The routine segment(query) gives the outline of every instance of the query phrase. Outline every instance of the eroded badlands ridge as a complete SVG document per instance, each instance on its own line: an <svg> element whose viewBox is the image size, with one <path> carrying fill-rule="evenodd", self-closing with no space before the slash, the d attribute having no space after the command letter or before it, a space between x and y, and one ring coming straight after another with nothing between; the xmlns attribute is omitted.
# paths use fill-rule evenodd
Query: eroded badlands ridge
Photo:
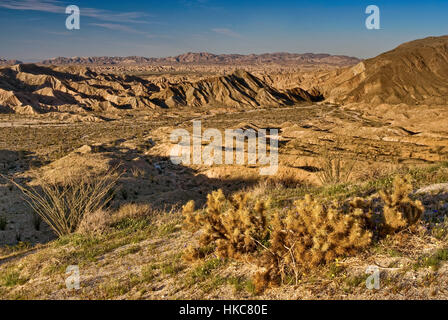
<svg viewBox="0 0 448 320"><path fill-rule="evenodd" d="M47 67L30 64L22 64L11 67L0 69L0 109L4 112L29 113L54 112L116 111L132 109L154 111L170 108L193 107L223 106L236 108L268 106L284 106L291 105L305 101L317 101L321 99L320 94L313 92L309 93L299 88L295 88L291 90L280 90L268 85L261 80L247 72L239 71L229 75L215 77L195 82L185 82L174 84L167 83L158 85L139 77L125 75L107 74L99 74L85 67Z"/></svg>
<svg viewBox="0 0 448 320"><path fill-rule="evenodd" d="M433 105L443 105L448 103L448 36L431 37L404 43L395 49L359 63L354 67L322 73L313 78L307 80L307 84L303 83L299 84L305 89L309 86L318 87L328 101L339 104L358 103L368 103L372 105L377 105L382 103L416 105L420 104Z"/></svg>
<svg viewBox="0 0 448 320"><path fill-rule="evenodd" d="M448 101L448 36L425 38L407 43L377 57L360 62L346 57L308 54L302 55L280 54L242 56L238 55L187 54L172 58L157 59L139 58L58 58L45 63L63 64L64 66L40 66L32 64L23 64L0 68L0 112L32 113L61 112L75 113L92 111L119 113L123 110L140 110L155 114L171 109L195 108L209 110L213 108L236 109L289 106L304 102L324 101L337 105L357 104L372 107L383 104L394 105L446 105ZM151 63L178 63L180 67L162 67L160 72L135 73L126 68L126 63ZM321 63L324 68L305 71L295 68L305 63ZM328 68L328 62L338 60L341 65L359 63L353 66L334 69ZM101 64L120 64L119 69L108 72L108 68L97 67ZM291 67L280 67L276 73L273 63L290 63ZM68 66L64 64L84 64L90 67L76 65ZM246 67L258 63L261 67ZM250 73L244 69L255 70ZM217 62L223 66L216 67Z"/></svg>

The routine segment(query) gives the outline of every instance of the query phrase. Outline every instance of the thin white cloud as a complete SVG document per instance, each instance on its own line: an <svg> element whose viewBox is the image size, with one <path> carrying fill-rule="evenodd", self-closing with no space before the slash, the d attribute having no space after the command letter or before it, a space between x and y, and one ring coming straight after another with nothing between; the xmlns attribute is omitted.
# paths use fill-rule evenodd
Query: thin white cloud
<svg viewBox="0 0 448 320"><path fill-rule="evenodd" d="M65 8L61 6L58 1L50 0L25 0L21 1L15 0L5 0L0 3L0 7L15 10L26 10L39 11L55 13L65 13Z"/></svg>
<svg viewBox="0 0 448 320"><path fill-rule="evenodd" d="M14 10L19 10L36 11L54 13L65 14L65 10L68 4L64 4L63 2L56 0L2 0L0 3L0 8L4 8ZM85 8L81 7L81 16L89 17L105 21L112 21L120 23L148 23L147 18L151 15L141 12L129 12L117 13L105 10L93 8Z"/></svg>
<svg viewBox="0 0 448 320"><path fill-rule="evenodd" d="M74 34L72 33L67 31L65 32L50 31L46 31L47 34L55 35L60 36L68 36Z"/></svg>
<svg viewBox="0 0 448 320"><path fill-rule="evenodd" d="M109 12L104 10L89 8L81 8L81 15L106 21L110 21L126 23L126 22L131 23L148 23L152 22L147 18L151 16L141 12L129 12L117 13Z"/></svg>
<svg viewBox="0 0 448 320"><path fill-rule="evenodd" d="M103 28L116 31L120 31L125 32L139 34L145 34L145 33L125 25L118 24L104 23L90 23L89 25Z"/></svg>
<svg viewBox="0 0 448 320"><path fill-rule="evenodd" d="M215 28L211 30L213 31L213 32L224 35L230 37L237 38L241 38L243 37L239 34L229 29L225 28Z"/></svg>

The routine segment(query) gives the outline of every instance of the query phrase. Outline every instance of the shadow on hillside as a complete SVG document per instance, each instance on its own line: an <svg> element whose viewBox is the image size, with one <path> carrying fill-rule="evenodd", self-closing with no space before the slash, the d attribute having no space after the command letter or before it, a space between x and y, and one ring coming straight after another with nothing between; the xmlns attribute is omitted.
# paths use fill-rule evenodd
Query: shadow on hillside
<svg viewBox="0 0 448 320"><path fill-rule="evenodd" d="M79 174L86 175L98 173L97 169L87 166L81 166L82 160L78 163L79 157L92 157L92 159L103 159L109 168L116 168L122 174L115 189L113 200L108 206L112 211L128 203L147 204L155 209L162 210L167 213L179 209L190 200L194 200L198 208L203 206L206 202L208 194L216 190L221 189L227 194L242 190L258 183L258 179L239 179L227 178L223 179L211 178L199 173L194 169L180 165L172 164L170 157L157 157L144 155L144 151L148 151L148 146L143 150L141 145L133 147L125 147L118 140L109 145L95 146L87 153L74 152L64 158L65 165L72 163L72 167L77 167ZM17 243L24 240L33 243L40 243L48 241L53 237L42 236L42 231L34 230L32 224L32 209L22 200L20 191L2 179L0 186L0 193L7 195L9 201L20 202L20 213L25 214L29 218L13 221L16 228L26 229L27 239L17 238ZM63 180L63 175L68 173L64 166L58 169L58 161L52 163L51 171L53 175ZM24 167L19 170L9 170L9 176L15 176L15 181L22 185L28 185L29 179L17 178L17 174L25 172L28 168ZM0 157L11 159L17 159L16 152L1 150ZM5 206L4 213L15 219L15 208ZM11 245L14 239L11 234L7 244ZM41 167L39 172L47 172L46 167ZM0 240L0 246L6 244ZM48 231L48 226L44 227Z"/></svg>
<svg viewBox="0 0 448 320"><path fill-rule="evenodd" d="M54 238L53 233L48 226L40 224L36 227L31 208L26 203L20 190L14 186L10 179L19 176L30 169L31 167L36 168L42 165L42 164L33 153L26 151L22 151L0 150L0 217L3 221L0 224L0 247L6 245L15 245L20 242L35 243L47 242ZM20 183L26 183L24 178L16 179L13 180Z"/></svg>
<svg viewBox="0 0 448 320"><path fill-rule="evenodd" d="M246 179L238 179L228 178L224 179L210 178L189 167L173 164L169 157L160 157L144 156L140 155L136 149L125 149L113 150L105 148L102 151L106 153L110 152L111 157L110 166L113 167L118 166L123 174L119 182L119 188L115 200L115 206L121 205L128 202L139 203L146 203L157 209L162 209L168 211L180 207L193 199L199 207L206 203L207 195L216 190L221 189L227 194L242 190L250 186L257 184L259 180L250 178Z"/></svg>
<svg viewBox="0 0 448 320"><path fill-rule="evenodd" d="M14 91L18 89L21 91L37 90L43 87L42 85L33 85L25 84L24 82L17 78L18 74L22 72L42 77L49 76L59 79L57 80L80 81L87 80L87 78L76 74L72 74L67 72L56 71L51 68L40 66L33 64L22 64L9 68L1 70L2 77L2 81L0 81L0 88L10 91ZM50 78L45 78L45 80L50 81ZM27 88L27 90L23 89Z"/></svg>
<svg viewBox="0 0 448 320"><path fill-rule="evenodd" d="M11 174L19 174L29 170L31 166L35 168L41 166L42 163L38 159L33 153L25 150L18 151L4 150L0 150L0 174L8 175Z"/></svg>
<svg viewBox="0 0 448 320"><path fill-rule="evenodd" d="M87 78L80 75L55 70L49 67L40 66L35 64L22 64L17 66L18 72L23 72L35 75L51 76L55 77L59 79L73 81L79 81L86 80ZM87 72L89 71L88 69Z"/></svg>

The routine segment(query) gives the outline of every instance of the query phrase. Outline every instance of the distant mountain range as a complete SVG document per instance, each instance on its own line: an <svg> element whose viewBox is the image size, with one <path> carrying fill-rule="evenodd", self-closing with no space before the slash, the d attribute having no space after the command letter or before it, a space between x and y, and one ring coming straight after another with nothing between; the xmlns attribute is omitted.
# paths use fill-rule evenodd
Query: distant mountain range
<svg viewBox="0 0 448 320"><path fill-rule="evenodd" d="M68 58L64 57L60 57L42 61L41 64L48 65L108 65L131 64L201 64L244 65L271 64L291 65L316 64L328 65L340 67L355 65L361 61L360 59L353 57L338 55L308 53L302 54L282 53L252 54L247 55L233 54L223 54L219 55L205 52L199 53L193 53L189 52L175 57L155 58L150 58L134 56L126 57L74 57Z"/></svg>
<svg viewBox="0 0 448 320"><path fill-rule="evenodd" d="M8 60L0 58L0 66L6 66L20 64L22 63L22 61L16 60Z"/></svg>
<svg viewBox="0 0 448 320"><path fill-rule="evenodd" d="M221 107L236 109L250 109L269 106L289 106L304 102L309 103L323 100L341 105L360 104L373 108L381 104L396 105L400 104L415 105L423 104L444 106L448 105L448 35L417 40L403 44L395 49L377 56L340 69L319 71L307 76L300 73L258 76L242 70L223 75L207 77L198 81L185 80L178 83L166 83L158 84L146 79L135 76L110 74L95 71L87 66L46 66L31 64L23 64L0 68L0 112L32 113L53 111L77 113L84 113L88 111L112 111L135 109L158 113L168 109L195 108L199 109ZM52 64L65 61L83 64L104 62L113 63L139 63L143 61L170 61L176 63L234 63L288 61L334 61L348 63L349 59L326 55L307 54L303 55L285 54L251 55L247 56L233 55L187 54L172 58L159 59L135 58L60 58L52 60ZM285 81L290 84L286 87L281 83Z"/></svg>

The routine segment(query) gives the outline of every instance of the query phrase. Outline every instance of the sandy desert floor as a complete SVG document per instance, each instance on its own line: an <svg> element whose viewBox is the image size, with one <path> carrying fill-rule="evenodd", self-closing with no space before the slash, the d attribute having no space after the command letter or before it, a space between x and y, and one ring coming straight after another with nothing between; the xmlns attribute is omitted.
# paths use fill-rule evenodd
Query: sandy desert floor
<svg viewBox="0 0 448 320"><path fill-rule="evenodd" d="M179 112L151 120L136 114L123 119L94 123L75 123L36 117L0 115L0 172L20 183L33 183L38 176L58 180L69 174L83 175L105 171L118 164L124 169L111 208L115 210L125 204L149 204L156 213L142 225L123 226L101 236L74 235L56 240L51 230L34 215L18 189L10 181L2 180L0 184L0 216L7 222L0 234L0 244L9 246L2 248L0 259L2 273L0 291L3 298L167 299L171 298L204 299L264 298L268 299L337 298L358 299L446 298L446 231L439 225L447 211L448 187L445 183L448 178L448 129L436 119L443 119L443 110L435 108L424 118L410 108L401 114L373 114L368 110L345 108L321 103L282 108L232 112L192 114ZM310 192L323 199L348 199L358 195L376 197L380 188L389 185L396 173L412 175L415 188L429 187L414 195L425 203L426 217L416 233L404 232L378 242L368 250L316 270L296 283L288 283L278 288L273 288L260 295L255 295L251 277L256 267L248 263L210 258L192 265L182 261L182 249L197 238L183 231L179 208L192 199L201 207L210 192L222 188L226 194L242 191L261 197L272 197L277 207L284 207ZM168 157L173 144L169 140L169 133L178 128L192 129L192 120L201 120L203 129L250 128L276 128L280 129L279 172L273 177L260 177L257 166L221 165L217 166L193 165L174 165ZM318 177L321 155L329 151L337 153L342 160L354 162L354 169L349 182L332 186L323 186ZM68 292L64 286L65 268L69 265L80 265L82 278L81 291ZM376 264L381 270L382 288L376 292L365 289L365 268ZM431 112L439 118L430 117Z"/></svg>

